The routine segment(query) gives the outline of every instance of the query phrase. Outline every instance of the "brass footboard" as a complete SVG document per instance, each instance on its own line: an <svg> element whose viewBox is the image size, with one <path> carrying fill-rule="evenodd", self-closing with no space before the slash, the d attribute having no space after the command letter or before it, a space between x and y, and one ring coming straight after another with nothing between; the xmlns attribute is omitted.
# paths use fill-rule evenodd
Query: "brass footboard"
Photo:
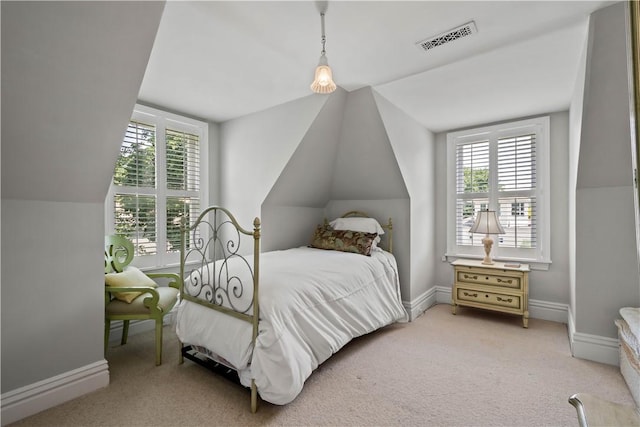
<svg viewBox="0 0 640 427"><path fill-rule="evenodd" d="M184 218L181 224L180 275L182 279L180 289L180 300L192 302L248 322L252 324L252 346L254 346L258 332L259 314L258 292L259 288L260 226L260 219L255 217L253 231L242 228L232 214L225 208L213 206L204 210L192 225L188 225L188 219ZM252 378L251 389L251 412L257 411L257 388ZM242 245L244 236L252 236L253 248L244 253ZM183 361L183 343L181 343L180 361Z"/></svg>

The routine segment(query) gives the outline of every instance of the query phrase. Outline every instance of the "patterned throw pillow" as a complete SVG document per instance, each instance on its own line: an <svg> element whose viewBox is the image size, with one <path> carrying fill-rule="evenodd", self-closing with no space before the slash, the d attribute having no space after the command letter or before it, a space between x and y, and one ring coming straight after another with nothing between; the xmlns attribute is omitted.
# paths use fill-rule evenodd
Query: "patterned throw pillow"
<svg viewBox="0 0 640 427"><path fill-rule="evenodd" d="M311 246L315 248L355 253L370 256L373 242L377 235L376 233L370 233L347 230L334 230L329 227L323 226L318 226L314 234L312 241Z"/></svg>

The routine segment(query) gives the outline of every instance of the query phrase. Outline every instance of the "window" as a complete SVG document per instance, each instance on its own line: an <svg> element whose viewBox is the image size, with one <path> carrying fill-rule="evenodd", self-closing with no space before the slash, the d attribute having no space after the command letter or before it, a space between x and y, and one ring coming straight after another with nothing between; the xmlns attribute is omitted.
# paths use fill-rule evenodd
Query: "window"
<svg viewBox="0 0 640 427"><path fill-rule="evenodd" d="M525 213L524 202L518 202L516 203L512 203L511 206L511 216L524 216Z"/></svg>
<svg viewBox="0 0 640 427"><path fill-rule="evenodd" d="M107 232L125 236L133 242L136 256L134 263L141 267L165 266L179 262L180 238L180 221L184 216L193 222L199 214L201 207L206 206L206 157L208 142L208 127L206 123L178 116L147 107L137 105L125 133L118 158L114 170L114 174L106 202Z"/></svg>
<svg viewBox="0 0 640 427"><path fill-rule="evenodd" d="M484 255L482 241L483 236L469 232L479 210L495 210L506 233L494 237L493 258L505 260L521 260L525 262L549 264L550 260L549 253L549 117L531 119L447 134L448 173L447 184L448 203L447 208L448 227L447 256L480 257Z"/></svg>

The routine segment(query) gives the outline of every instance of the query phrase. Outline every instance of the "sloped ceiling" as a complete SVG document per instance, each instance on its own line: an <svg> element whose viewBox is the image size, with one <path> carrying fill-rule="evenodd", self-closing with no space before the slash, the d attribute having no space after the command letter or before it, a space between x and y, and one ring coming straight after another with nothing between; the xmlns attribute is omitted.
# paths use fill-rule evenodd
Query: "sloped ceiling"
<svg viewBox="0 0 640 427"><path fill-rule="evenodd" d="M580 188L589 188L627 186L633 182L632 171L631 146L627 141L631 140L629 121L630 109L627 70L625 66L627 59L626 45L620 42L626 39L625 26L606 25L610 22L615 22L616 17L620 12L619 8L607 8L597 12L598 19L593 19L591 25L593 34L589 41L589 54L587 64L578 172L576 186Z"/></svg>
<svg viewBox="0 0 640 427"><path fill-rule="evenodd" d="M408 193L374 98L371 87L348 93L340 89L330 96L275 183L264 203L268 205L324 208L330 200L367 200L408 199Z"/></svg>
<svg viewBox="0 0 640 427"><path fill-rule="evenodd" d="M333 179L338 149L341 137L341 130L344 112L344 106L348 95L346 91L338 88L328 99L302 140L275 183L264 203L269 205L308 207L323 208L331 197L331 186Z"/></svg>
<svg viewBox="0 0 640 427"><path fill-rule="evenodd" d="M1 2L2 7L2 197L31 200L74 202L104 202L119 148L139 90L163 10L164 2Z"/></svg>
<svg viewBox="0 0 640 427"><path fill-rule="evenodd" d="M584 42L589 14L615 2L601 1L429 1L329 1L326 14L327 56L337 84L349 92L365 87L371 87L428 129L437 132L520 116L568 109ZM318 1L174 1L167 5L140 92L140 100L214 121L221 122L307 96L321 49ZM478 32L426 52L415 46L418 42L474 20Z"/></svg>
<svg viewBox="0 0 640 427"><path fill-rule="evenodd" d="M362 88L349 94L345 107L344 116L340 138L340 144L334 172L331 190L332 199L337 200L363 199L376 200L409 198L408 193L394 153L378 110L371 88Z"/></svg>

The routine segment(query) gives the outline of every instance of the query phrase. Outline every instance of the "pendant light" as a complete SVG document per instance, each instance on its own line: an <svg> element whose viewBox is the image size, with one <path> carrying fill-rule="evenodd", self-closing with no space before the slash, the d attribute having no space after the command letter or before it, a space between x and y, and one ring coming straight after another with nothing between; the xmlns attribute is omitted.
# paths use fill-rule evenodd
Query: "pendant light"
<svg viewBox="0 0 640 427"><path fill-rule="evenodd" d="M321 23L321 28L322 36L321 41L322 45L322 49L319 63L315 71L315 77L313 82L310 87L313 92L321 94L327 94L332 92L337 88L332 78L332 71L328 64L327 57L326 59L325 45L326 41L324 19L325 13L320 11Z"/></svg>

